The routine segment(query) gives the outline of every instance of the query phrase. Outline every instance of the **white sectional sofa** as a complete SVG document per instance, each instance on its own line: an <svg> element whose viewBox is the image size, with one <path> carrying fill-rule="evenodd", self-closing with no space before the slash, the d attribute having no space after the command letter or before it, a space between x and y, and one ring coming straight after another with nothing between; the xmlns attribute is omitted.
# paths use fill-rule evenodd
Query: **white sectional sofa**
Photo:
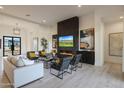
<svg viewBox="0 0 124 93"><path fill-rule="evenodd" d="M7 58L3 58L4 69L5 73L7 76L10 82L13 87L20 87L33 81L41 78L44 76L43 65L43 63L41 62L35 62L34 64L26 66L21 67L17 67L7 60Z"/></svg>

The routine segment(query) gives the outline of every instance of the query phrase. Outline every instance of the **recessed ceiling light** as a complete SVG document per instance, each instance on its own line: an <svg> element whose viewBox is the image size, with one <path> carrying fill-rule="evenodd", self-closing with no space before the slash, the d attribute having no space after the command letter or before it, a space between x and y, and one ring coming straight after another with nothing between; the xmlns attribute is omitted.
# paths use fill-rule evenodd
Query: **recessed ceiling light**
<svg viewBox="0 0 124 93"><path fill-rule="evenodd" d="M0 9L3 9L3 6L0 6Z"/></svg>
<svg viewBox="0 0 124 93"><path fill-rule="evenodd" d="M46 21L46 20L42 20L44 24Z"/></svg>
<svg viewBox="0 0 124 93"><path fill-rule="evenodd" d="M124 17L122 16L120 16L120 19L123 19Z"/></svg>
<svg viewBox="0 0 124 93"><path fill-rule="evenodd" d="M78 5L78 7L83 7L80 5Z"/></svg>
<svg viewBox="0 0 124 93"><path fill-rule="evenodd" d="M26 14L26 16L32 16L30 14Z"/></svg>

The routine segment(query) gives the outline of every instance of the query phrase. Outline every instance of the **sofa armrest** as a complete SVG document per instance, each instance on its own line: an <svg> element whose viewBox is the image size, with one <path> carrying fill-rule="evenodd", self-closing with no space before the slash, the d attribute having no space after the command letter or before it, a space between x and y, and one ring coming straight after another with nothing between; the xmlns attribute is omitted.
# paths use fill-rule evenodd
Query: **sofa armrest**
<svg viewBox="0 0 124 93"><path fill-rule="evenodd" d="M14 70L14 87L19 87L26 84L31 82L44 76L42 75L44 74L43 71L43 63L35 63L35 64L23 67L18 68Z"/></svg>
<svg viewBox="0 0 124 93"><path fill-rule="evenodd" d="M7 58L3 58L4 70L4 71L11 83L15 80L13 80L14 73L13 72L16 68L16 66L15 66L8 61Z"/></svg>

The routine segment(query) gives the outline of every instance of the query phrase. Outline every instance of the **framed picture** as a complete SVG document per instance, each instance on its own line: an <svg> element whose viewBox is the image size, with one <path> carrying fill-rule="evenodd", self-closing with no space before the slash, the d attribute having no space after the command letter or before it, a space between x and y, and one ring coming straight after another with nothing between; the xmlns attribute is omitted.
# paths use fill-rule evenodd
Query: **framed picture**
<svg viewBox="0 0 124 93"><path fill-rule="evenodd" d="M53 35L52 38L52 48L57 48L57 35Z"/></svg>
<svg viewBox="0 0 124 93"><path fill-rule="evenodd" d="M123 32L118 32L120 33L110 33L109 36L109 55L112 56L118 56L122 57L123 41Z"/></svg>
<svg viewBox="0 0 124 93"><path fill-rule="evenodd" d="M52 46L53 48L57 48L57 39L53 39L52 43L53 41Z"/></svg>
<svg viewBox="0 0 124 93"><path fill-rule="evenodd" d="M94 50L94 45L95 47L94 42L95 42L94 39L95 38L94 35L94 28L90 28L88 29L80 30L80 49L89 50Z"/></svg>

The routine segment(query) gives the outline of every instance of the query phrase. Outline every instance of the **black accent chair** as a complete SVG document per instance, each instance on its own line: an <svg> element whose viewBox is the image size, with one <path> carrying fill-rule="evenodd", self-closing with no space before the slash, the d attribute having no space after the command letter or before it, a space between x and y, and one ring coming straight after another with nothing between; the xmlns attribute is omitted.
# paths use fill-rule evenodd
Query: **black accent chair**
<svg viewBox="0 0 124 93"><path fill-rule="evenodd" d="M76 54L73 58L70 63L71 67L70 66L71 72L72 74L72 71L76 71L78 66L79 61L81 60L81 56L83 55L80 54Z"/></svg>
<svg viewBox="0 0 124 93"><path fill-rule="evenodd" d="M63 79L63 74L66 72L68 72L69 65L72 59L72 57L65 57L67 58L62 58L59 64L55 63L57 62L52 62L50 68L50 73L55 76L61 79ZM58 74L57 75L53 73L52 74L52 69L54 69L58 71Z"/></svg>

